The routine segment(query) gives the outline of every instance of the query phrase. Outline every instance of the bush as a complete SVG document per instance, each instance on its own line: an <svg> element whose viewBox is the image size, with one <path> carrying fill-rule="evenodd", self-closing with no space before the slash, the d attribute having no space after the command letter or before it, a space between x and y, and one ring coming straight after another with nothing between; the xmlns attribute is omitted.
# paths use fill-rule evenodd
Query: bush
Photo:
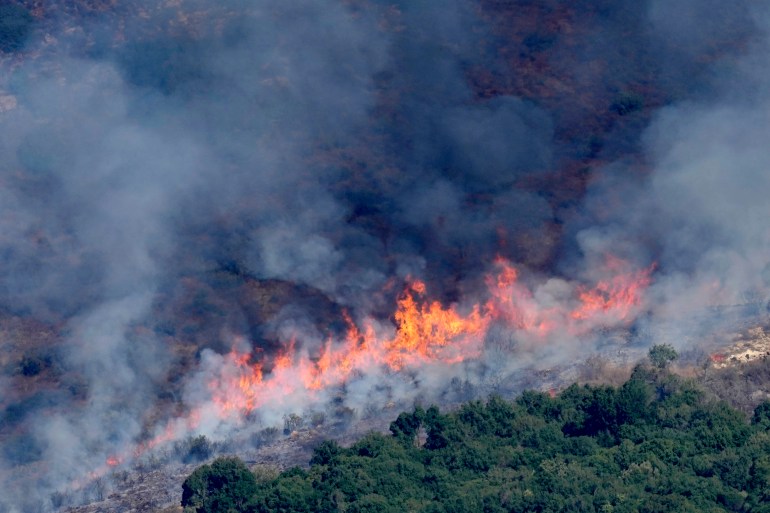
<svg viewBox="0 0 770 513"><path fill-rule="evenodd" d="M284 417L284 434L289 435L294 432L300 429L304 426L304 419L300 416L293 413Z"/></svg>
<svg viewBox="0 0 770 513"><path fill-rule="evenodd" d="M183 492L181 504L185 509L197 513L228 513L232 511L243 511L246 504L256 492L258 487L254 476L239 458L217 458L211 465L205 465L195 470L183 483Z"/></svg>
<svg viewBox="0 0 770 513"><path fill-rule="evenodd" d="M203 435L194 438L189 441L189 447L186 454L183 459L185 463L195 463L203 461L209 458L213 452L213 448L211 442Z"/></svg>
<svg viewBox="0 0 770 513"><path fill-rule="evenodd" d="M274 442L278 437L280 433L278 428L273 427L269 427L255 433L251 437L251 441L254 447L260 447L266 444Z"/></svg>
<svg viewBox="0 0 770 513"><path fill-rule="evenodd" d="M34 19L28 10L21 6L17 5L0 5L0 50L7 52L12 52L18 50L24 45L31 30Z"/></svg>
<svg viewBox="0 0 770 513"><path fill-rule="evenodd" d="M678 354L672 346L668 344L657 344L652 346L648 354L650 361L654 366L660 369L667 368L668 364L677 358Z"/></svg>
<svg viewBox="0 0 770 513"><path fill-rule="evenodd" d="M766 401L758 405L755 409L751 420L752 424L759 424L765 426L770 426L770 402Z"/></svg>

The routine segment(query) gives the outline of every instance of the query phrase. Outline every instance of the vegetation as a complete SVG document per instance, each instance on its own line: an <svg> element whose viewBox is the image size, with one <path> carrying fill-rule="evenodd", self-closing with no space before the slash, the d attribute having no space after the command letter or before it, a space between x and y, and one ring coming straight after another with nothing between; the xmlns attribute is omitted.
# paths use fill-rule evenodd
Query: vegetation
<svg viewBox="0 0 770 513"><path fill-rule="evenodd" d="M24 45L31 30L34 19L28 10L21 6L12 4L0 5L0 50L4 52L12 52L18 50Z"/></svg>
<svg viewBox="0 0 770 513"><path fill-rule="evenodd" d="M257 482L255 477L243 463L236 458L219 458L210 465L205 465L197 469L184 481L183 488L182 502L190 511L219 511L224 512L241 511L247 502L257 491Z"/></svg>
<svg viewBox="0 0 770 513"><path fill-rule="evenodd" d="M541 512L770 512L770 402L759 405L750 423L743 414L719 402L709 401L697 386L654 365L637 367L629 380L620 387L572 385L555 398L541 392L526 391L513 404L496 397L468 403L455 412L443 414L435 407L402 413L390 426L391 436L373 433L346 449L329 440L317 447L307 470L294 468L258 482L237 459L220 459L195 471L185 483L183 502L186 511L204 513L243 511L258 513L293 512L398 512L409 511L450 513Z"/></svg>
<svg viewBox="0 0 770 513"><path fill-rule="evenodd" d="M188 441L186 453L183 458L184 463L194 463L201 462L209 458L213 454L214 449L211 443L203 434Z"/></svg>
<svg viewBox="0 0 770 513"><path fill-rule="evenodd" d="M674 361L678 356L678 354L671 344L658 344L651 347L648 354L651 363L656 367L660 369L666 368L670 362Z"/></svg>

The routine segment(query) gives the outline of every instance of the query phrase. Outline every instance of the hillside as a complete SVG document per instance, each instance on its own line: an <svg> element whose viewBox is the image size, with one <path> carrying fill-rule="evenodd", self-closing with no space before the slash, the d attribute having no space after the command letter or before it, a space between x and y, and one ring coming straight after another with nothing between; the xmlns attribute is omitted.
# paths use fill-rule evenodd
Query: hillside
<svg viewBox="0 0 770 513"><path fill-rule="evenodd" d="M282 469L307 459L315 442L329 437L348 445L368 430L385 431L393 413L432 403L446 409L494 394L511 400L525 390L561 391L572 383L621 384L653 344L671 344L681 355L677 371L749 415L770 393L766 362L770 276L767 190L768 77L767 0L530 1L272 0L1 0L0 9L0 479L0 511L21 512L83 507L91 511L152 510L176 503L179 482L205 457L236 453L250 462L269 462ZM200 436L212 445L198 454Z"/></svg>
<svg viewBox="0 0 770 513"><path fill-rule="evenodd" d="M452 413L442 413L435 407L402 413L390 425L390 436L372 433L346 448L328 440L315 448L308 468L293 468L276 475L258 466L256 476L237 458L221 458L194 471L184 482L182 501L185 511L208 513L232 511L255 512L390 511L459 512L726 512L767 512L770 451L770 402L761 403L747 424L743 415L725 404L708 401L694 383L653 367L639 366L621 387L571 385L555 397L528 390L512 404L497 398L467 403Z"/></svg>

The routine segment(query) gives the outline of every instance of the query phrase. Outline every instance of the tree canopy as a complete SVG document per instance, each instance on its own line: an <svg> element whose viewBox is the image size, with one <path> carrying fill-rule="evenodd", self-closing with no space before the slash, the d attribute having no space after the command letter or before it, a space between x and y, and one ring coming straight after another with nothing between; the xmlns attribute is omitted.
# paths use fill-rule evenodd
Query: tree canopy
<svg viewBox="0 0 770 513"><path fill-rule="evenodd" d="M650 348L648 355L651 363L656 367L662 369L666 368L670 362L674 361L678 356L678 354L671 344L656 344Z"/></svg>
<svg viewBox="0 0 770 513"><path fill-rule="evenodd" d="M498 397L466 403L456 411L444 414L435 407L404 412L391 424L391 435L372 433L346 449L329 440L316 448L308 469L293 468L259 484L247 477L244 465L230 458L196 470L186 481L183 505L193 512L245 511L250 513L349 512L501 513L506 512L770 512L770 402L759 406L751 421L725 404L711 401L691 382L651 367L638 367L629 381L619 387L572 385L555 397L531 390L510 403ZM418 438L419 429L428 435L422 444Z"/></svg>

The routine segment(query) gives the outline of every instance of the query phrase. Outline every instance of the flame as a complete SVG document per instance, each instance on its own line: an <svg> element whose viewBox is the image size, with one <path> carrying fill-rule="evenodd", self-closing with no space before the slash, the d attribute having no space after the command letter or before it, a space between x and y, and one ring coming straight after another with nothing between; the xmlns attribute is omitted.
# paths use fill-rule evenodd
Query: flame
<svg viewBox="0 0 770 513"><path fill-rule="evenodd" d="M531 291L518 282L519 274L513 265L502 257L498 257L495 261L495 265L498 270L497 274L487 276L485 280L491 296L485 305L485 309L492 318L502 321L505 325L514 329L536 335L544 335L551 331L557 325L553 318L556 311L552 308L545 308L537 304Z"/></svg>
<svg viewBox="0 0 770 513"><path fill-rule="evenodd" d="M490 325L501 325L525 337L544 339L558 328L573 336L579 336L601 325L621 325L629 320L640 306L653 268L627 271L631 265L619 259L607 257L606 270L615 275L590 287L581 284L574 287L577 306L570 309L563 306L541 306L531 290L520 282L518 270L507 260L499 257L495 262L495 271L485 279L490 297L486 301L462 308L458 305L443 306L439 301L426 299L427 285L419 280L409 280L404 291L398 299L394 316L394 331L385 334L377 332L373 319L364 319L357 324L346 311L343 315L348 330L342 340L326 339L315 357L297 350L297 338L291 338L284 351L274 358L271 370L266 373L262 362L250 364L251 355L234 349L226 358L225 371L209 383L214 403L223 417L237 416L270 404L278 404L285 398L299 393L311 396L325 389L343 384L354 376L374 370L393 372L430 364L453 364L481 357Z"/></svg>
<svg viewBox="0 0 770 513"><path fill-rule="evenodd" d="M330 340L325 341L318 357L312 360L308 354L298 355L296 349L296 339L292 339L285 352L276 357L270 375L266 379L261 363L249 364L249 355L234 349L226 357L226 367L235 371L225 373L208 383L214 401L223 417L249 412L263 405L300 392L311 394L317 391L342 384L355 374L383 367L392 372L430 362L455 363L480 356L484 336L490 320L482 315L479 305L474 305L467 314L460 313L455 306L445 307L438 301L427 302L423 300L427 288L423 281L413 280L399 299L395 313L396 331L391 337L377 336L372 320L365 320L361 330L347 312L343 315L348 327L345 338L339 345Z"/></svg>
<svg viewBox="0 0 770 513"><path fill-rule="evenodd" d="M391 327L383 327L370 317L355 321L347 311L342 314L347 328L339 339L329 338L312 354L298 335L290 337L283 350L271 360L262 357L255 361L256 353L246 349L242 340L236 340L231 352L222 356L215 375L208 383L213 413L219 420L243 421L246 414L267 406L282 408L288 398L299 396L311 401L321 392L343 384L357 376L373 372L393 373L428 365L450 365L481 357L490 327L499 326L525 339L546 343L553 333L565 334L576 338L601 326L617 326L629 323L643 306L644 291L650 283L653 267L637 270L621 259L607 257L603 274L609 277L591 286L564 282L569 298L544 302L541 292L522 283L519 270L507 260L499 258L494 261L494 270L485 280L488 292L485 301L467 305L445 304L428 298L428 286L420 280L410 279L397 301ZM107 460L106 469L137 457L157 446L194 432L199 426L202 413L199 407L186 417L170 421L156 437Z"/></svg>
<svg viewBox="0 0 770 513"><path fill-rule="evenodd" d="M620 320L627 320L635 308L641 304L643 293L650 283L653 267L630 273L618 273L608 280L600 281L593 289L578 287L581 305L570 314L572 319L579 320L591 319L599 314L609 314ZM611 256L607 256L607 267L611 269L618 269L626 266L626 262Z"/></svg>
<svg viewBox="0 0 770 513"><path fill-rule="evenodd" d="M413 294L407 292L398 302L398 308L395 314L397 328L395 337L385 343L383 359L392 370L399 370L405 366L423 362L439 361L447 363L456 363L469 358L478 357L481 352L481 343L489 321L482 316L478 305L474 305L471 311L466 315L459 314L454 307L445 308L437 301L420 305L414 295L424 296L426 289L425 283L416 280L409 285Z"/></svg>
<svg viewBox="0 0 770 513"><path fill-rule="evenodd" d="M103 464L92 470L80 479L76 479L69 483L69 488L74 490L81 489L91 482L107 475L117 467L136 459L156 448L179 439L185 435L193 432L198 428L201 418L201 411L196 408L189 412L185 417L177 418L170 420L158 435L148 440L125 449L119 453L109 455Z"/></svg>

